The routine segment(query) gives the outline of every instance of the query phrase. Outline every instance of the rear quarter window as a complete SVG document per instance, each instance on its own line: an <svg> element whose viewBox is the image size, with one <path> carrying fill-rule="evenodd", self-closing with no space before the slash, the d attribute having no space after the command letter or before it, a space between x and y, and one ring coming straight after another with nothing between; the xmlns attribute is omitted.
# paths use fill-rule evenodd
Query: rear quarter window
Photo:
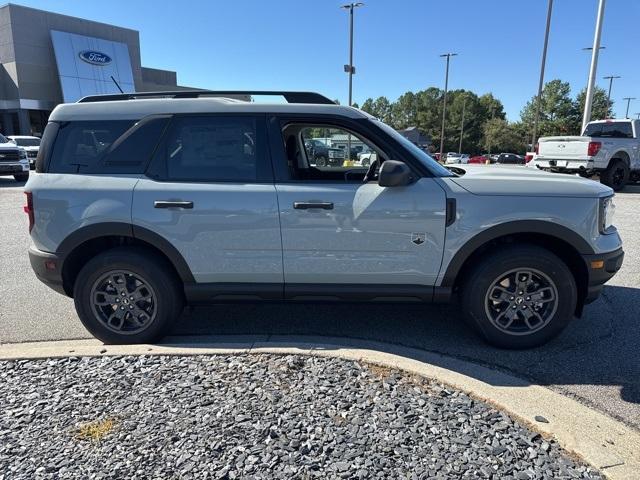
<svg viewBox="0 0 640 480"><path fill-rule="evenodd" d="M58 126L58 131L51 150L48 173L82 173L105 174L143 173L169 120L169 116L156 116L143 119L138 122L131 120L62 122ZM42 142L46 144L47 130Z"/></svg>

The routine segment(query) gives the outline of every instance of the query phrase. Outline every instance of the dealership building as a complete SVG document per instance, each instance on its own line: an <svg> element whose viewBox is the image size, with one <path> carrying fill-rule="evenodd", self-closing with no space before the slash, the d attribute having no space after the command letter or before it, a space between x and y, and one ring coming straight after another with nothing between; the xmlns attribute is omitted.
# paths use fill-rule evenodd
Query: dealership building
<svg viewBox="0 0 640 480"><path fill-rule="evenodd" d="M141 65L139 31L17 5L10 4L0 7L0 133L7 135L41 135L50 113L58 103L73 102L86 95L141 91L175 90L185 88L177 85L176 72L145 67Z"/></svg>

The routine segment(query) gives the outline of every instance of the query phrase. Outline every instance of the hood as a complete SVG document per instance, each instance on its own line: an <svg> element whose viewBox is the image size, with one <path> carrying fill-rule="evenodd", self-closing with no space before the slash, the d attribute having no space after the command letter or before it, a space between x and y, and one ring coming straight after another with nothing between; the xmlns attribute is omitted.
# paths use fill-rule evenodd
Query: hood
<svg viewBox="0 0 640 480"><path fill-rule="evenodd" d="M7 142L5 143L0 143L0 149L5 150L18 150L21 148L11 142Z"/></svg>
<svg viewBox="0 0 640 480"><path fill-rule="evenodd" d="M599 197L613 195L612 189L598 182L580 177L564 174L547 172L534 168L493 165L463 165L452 168L453 172L461 175L450 179L466 190L477 195L488 195L558 197Z"/></svg>

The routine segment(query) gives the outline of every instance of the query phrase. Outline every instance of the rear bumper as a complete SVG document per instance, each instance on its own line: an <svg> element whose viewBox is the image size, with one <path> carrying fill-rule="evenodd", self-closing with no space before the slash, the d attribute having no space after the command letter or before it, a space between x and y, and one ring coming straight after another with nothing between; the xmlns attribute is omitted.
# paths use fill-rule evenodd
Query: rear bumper
<svg viewBox="0 0 640 480"><path fill-rule="evenodd" d="M605 283L613 277L620 269L623 263L624 255L622 248L617 249L617 250L603 254L583 255L583 258L586 264L588 273L588 282L587 295L585 299L585 303L590 303L598 298Z"/></svg>
<svg viewBox="0 0 640 480"><path fill-rule="evenodd" d="M62 261L61 257L55 254L41 251L31 246L28 252L32 268L38 279L57 292L67 296L64 288L62 274Z"/></svg>

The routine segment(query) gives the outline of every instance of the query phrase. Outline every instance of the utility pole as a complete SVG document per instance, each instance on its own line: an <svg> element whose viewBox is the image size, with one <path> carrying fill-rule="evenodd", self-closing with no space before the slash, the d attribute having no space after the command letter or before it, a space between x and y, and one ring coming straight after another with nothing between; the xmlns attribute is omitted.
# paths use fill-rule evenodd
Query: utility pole
<svg viewBox="0 0 640 480"><path fill-rule="evenodd" d="M444 161L443 153L444 147L445 122L446 108L446 104L448 88L448 81L449 71L450 57L459 55L456 53L447 53L439 55L442 57L446 57L446 62L445 85L443 100L443 105L442 124L441 128L440 151L440 162Z"/></svg>
<svg viewBox="0 0 640 480"><path fill-rule="evenodd" d="M550 30L550 25L552 13L553 0L548 0L548 4L545 33L539 80L538 90L536 98L536 104L533 124L532 141L532 147L537 142L537 127L540 111L541 98L544 81L544 74L545 68L549 34Z"/></svg>
<svg viewBox="0 0 640 480"><path fill-rule="evenodd" d="M610 100L611 96L612 84L614 79L618 79L622 77L621 76L609 75L611 76L607 76L603 77L604 80L608 79L609 81L608 93L607 100L607 105L610 110L611 108L611 102Z"/></svg>
<svg viewBox="0 0 640 480"><path fill-rule="evenodd" d="M606 0L599 0L598 10L595 29L591 63L585 101L585 107L582 125L582 132L591 119L591 114L595 81L600 44L604 12Z"/></svg>
<svg viewBox="0 0 640 480"><path fill-rule="evenodd" d="M629 113L629 109L631 100L635 100L637 98L635 97L625 97L622 99L627 101L627 105L626 109L625 118L630 118L628 117Z"/></svg>
<svg viewBox="0 0 640 480"><path fill-rule="evenodd" d="M466 102L467 97L466 94L463 97L463 103L462 114L460 132L459 149L458 153L462 153L462 146L464 127L465 112Z"/></svg>

